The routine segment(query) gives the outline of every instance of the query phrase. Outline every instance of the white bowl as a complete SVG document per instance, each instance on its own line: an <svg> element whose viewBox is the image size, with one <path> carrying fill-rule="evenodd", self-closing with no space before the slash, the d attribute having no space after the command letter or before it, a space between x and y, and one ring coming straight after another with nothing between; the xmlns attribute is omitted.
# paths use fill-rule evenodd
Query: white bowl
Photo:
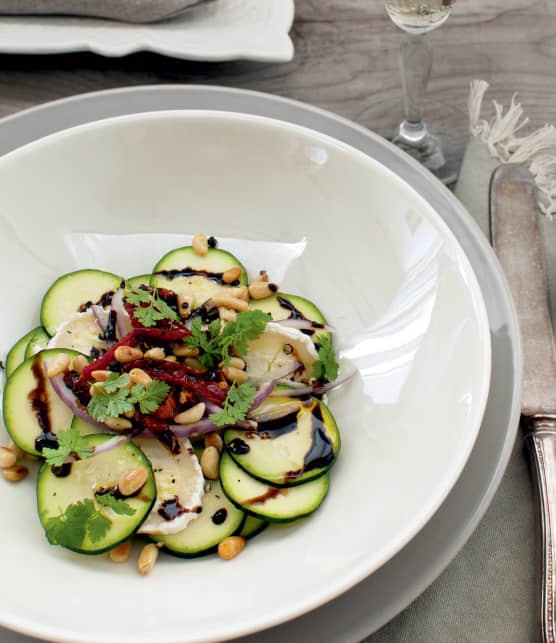
<svg viewBox="0 0 556 643"><path fill-rule="evenodd" d="M0 568L5 581L0 586L0 625L56 641L151 643L221 640L277 624L324 603L366 577L396 553L430 518L457 480L477 436L486 401L490 374L490 337L484 303L473 271L452 234L429 205L390 170L346 145L310 130L263 118L216 112L158 112L100 121L48 137L0 158L0 259L3 275L1 353L36 324L41 295L57 275L82 267L98 267L129 276L150 271L164 251L185 244L200 230L217 236L221 246L237 254L252 274L265 267L286 292L297 293L316 301L335 328L345 370L352 363L360 370L354 380L330 395L329 403L342 431L343 450L333 470L330 493L317 513L302 522L271 528L251 542L239 558L226 563L212 556L186 562L163 555L149 578L139 578L132 564L117 567L105 559L86 558L47 544L37 518L31 479L16 485L0 484L4 520L0 532Z"/></svg>

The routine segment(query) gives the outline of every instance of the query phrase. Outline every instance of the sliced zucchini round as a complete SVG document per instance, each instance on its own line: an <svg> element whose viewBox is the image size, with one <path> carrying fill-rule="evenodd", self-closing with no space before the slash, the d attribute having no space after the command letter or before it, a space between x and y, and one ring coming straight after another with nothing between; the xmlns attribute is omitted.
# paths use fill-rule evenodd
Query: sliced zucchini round
<svg viewBox="0 0 556 643"><path fill-rule="evenodd" d="M81 435L88 435L98 433L99 428L97 426L90 424L80 417L75 414L71 422L71 428L77 429Z"/></svg>
<svg viewBox="0 0 556 643"><path fill-rule="evenodd" d="M48 349L41 352L20 364L8 379L4 390L3 405L3 414L5 427L16 445L29 454L40 455L40 449L44 446L52 446L53 438L57 431L68 429L71 423L73 415L71 411L60 399L53 389L45 372L44 361L61 353L66 354L71 358L80 354L75 351L64 349Z"/></svg>
<svg viewBox="0 0 556 643"><path fill-rule="evenodd" d="M7 354L6 363L6 373L8 378L19 365L24 361L26 349L32 337L39 328L35 328L27 333L15 343Z"/></svg>
<svg viewBox="0 0 556 643"><path fill-rule="evenodd" d="M237 465L228 453L224 453L221 459L220 468L220 480L223 490L231 501L249 514L269 522L289 522L313 513L320 505L328 492L329 484L329 475L325 474L314 480L292 487L279 487L267 484L254 478Z"/></svg>
<svg viewBox="0 0 556 643"><path fill-rule="evenodd" d="M149 461L137 446L130 442L105 453L56 468L43 463L39 471L37 482L37 499L39 516L50 542L84 554L100 554L113 548L136 532L149 513L156 497L156 490L152 468ZM141 467L148 471L147 480L143 487L130 497L124 497L117 489L118 480L122 474ZM85 503L93 511L91 519L79 514L82 532L73 524L69 524L77 503ZM96 434L85 437L89 445L93 447L113 438L107 435ZM70 519L65 523L57 519L63 515ZM109 498L114 504L114 508L105 504ZM126 507L118 506L117 501L125 502ZM98 498L104 499L102 505Z"/></svg>
<svg viewBox="0 0 556 643"><path fill-rule="evenodd" d="M31 357L42 350L45 349L50 339L50 337L42 327L38 327L34 332L30 339L25 351L25 359Z"/></svg>
<svg viewBox="0 0 556 643"><path fill-rule="evenodd" d="M41 323L49 335L54 335L60 325L89 304L102 303L109 295L117 290L122 282L122 278L112 273L91 269L85 269L63 275L54 282L44 296L41 306Z"/></svg>
<svg viewBox="0 0 556 643"><path fill-rule="evenodd" d="M167 288L177 292L184 291L195 299L195 307L199 307L206 301L224 290L234 286L247 284L247 275L245 269L235 256L223 250L209 248L207 256L200 256L190 247L183 247L167 253L154 267L150 285L157 288ZM235 267L240 267L242 271L237 283L227 285L223 283L222 276L225 271Z"/></svg>
<svg viewBox="0 0 556 643"><path fill-rule="evenodd" d="M151 274L140 275L136 276L126 279L126 288L132 290L136 289L142 286L149 286L151 279Z"/></svg>
<svg viewBox="0 0 556 643"><path fill-rule="evenodd" d="M260 421L257 430L248 432L234 429L227 429L224 433L224 443L229 454L239 466L256 478L277 486L290 486L299 484L323 475L334 463L340 448L340 435L334 418L324 403L314 398L308 407L299 401L288 398L275 397L266 399L255 411L256 416L271 418L266 421Z"/></svg>
<svg viewBox="0 0 556 643"><path fill-rule="evenodd" d="M246 515L245 520L240 530L238 535L246 539L252 538L259 534L266 529L270 524L266 521L250 515Z"/></svg>
<svg viewBox="0 0 556 643"><path fill-rule="evenodd" d="M172 535L156 536L152 537L155 542L162 543L167 552L180 557L194 557L214 552L221 541L236 532L243 523L245 513L232 504L223 492L220 483L216 481L210 481L210 489L203 495L202 510L198 517L184 529Z"/></svg>

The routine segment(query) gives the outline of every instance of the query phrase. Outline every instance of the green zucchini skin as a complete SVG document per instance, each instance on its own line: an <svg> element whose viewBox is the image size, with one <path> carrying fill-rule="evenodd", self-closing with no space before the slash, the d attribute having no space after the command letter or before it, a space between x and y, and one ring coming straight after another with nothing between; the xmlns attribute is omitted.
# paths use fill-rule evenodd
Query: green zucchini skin
<svg viewBox="0 0 556 643"><path fill-rule="evenodd" d="M90 424L78 416L74 415L71 424L71 428L77 429L81 435L89 435L98 433L98 427L94 425Z"/></svg>
<svg viewBox="0 0 556 643"><path fill-rule="evenodd" d="M16 445L27 453L38 456L42 454L35 448L35 441L42 432L38 413L33 410L31 399L33 392L42 387L46 396L50 429L54 433L59 430L69 428L73 417L71 410L61 401L53 389L44 370L43 361L62 353L67 355L71 358L81 354L68 349L47 349L22 362L9 377L4 390L3 403L3 414L4 424L10 436ZM38 380L34 370L38 373L43 372L44 378L40 375Z"/></svg>
<svg viewBox="0 0 556 643"><path fill-rule="evenodd" d="M109 551L132 536L145 520L154 504L156 497L156 488L151 464L139 448L133 442L129 442L106 453L72 463L69 474L64 477L57 477L46 462L42 464L37 477L37 507L40 521L45 529L49 518L59 515L71 504L87 499L95 500L95 490L115 488L122 473L140 467L146 467L148 474L147 481L138 493L122 499L136 512L133 516L115 514L110 508L106 507L101 510L104 515L111 520L112 524L105 536L97 542L92 543L87 534L80 546L66 546L71 550L81 554L94 555ZM88 443L93 446L101 444L113 437L105 434L94 434L87 436Z"/></svg>
<svg viewBox="0 0 556 643"><path fill-rule="evenodd" d="M220 464L220 480L223 490L231 501L247 513L267 522L274 522L279 523L290 522L309 515L318 509L327 494L329 487L329 475L326 474L302 484L291 487L277 487L260 481L251 476L237 465L228 453L223 453Z"/></svg>
<svg viewBox="0 0 556 643"><path fill-rule="evenodd" d="M25 353L31 339L35 333L40 327L33 329L21 337L12 347L8 353L6 359L6 375L9 377L15 370L25 359Z"/></svg>
<svg viewBox="0 0 556 643"><path fill-rule="evenodd" d="M189 523L185 529L173 535L151 536L154 541L162 544L165 551L177 557L188 558L206 555L216 551L219 543L225 538L237 532L244 522L245 514L232 503L224 493L218 481L210 481L210 490L203 495L203 510L196 519ZM217 512L226 512L218 514L225 519L219 524L215 524L213 519Z"/></svg>
<svg viewBox="0 0 556 643"><path fill-rule="evenodd" d="M333 415L322 401L314 398L310 406L297 402L297 411L291 412L286 416L288 420L286 427L278 421L274 429L267 430L264 422L260 423L257 431L248 432L231 428L225 431L223 437L227 452L237 464L254 478L278 487L289 487L304 483L325 474L335 462L341 446L340 434ZM290 409L296 402L290 398L275 397L266 399L257 411L272 411L286 404ZM238 440L243 448L239 451L232 448Z"/></svg>
<svg viewBox="0 0 556 643"><path fill-rule="evenodd" d="M52 336L56 334L58 327L79 311L80 307L88 303L95 303L108 293L117 291L123 280L120 276L105 271L90 269L84 269L65 274L57 279L49 288L42 300L40 316L42 325L48 334Z"/></svg>
<svg viewBox="0 0 556 643"><path fill-rule="evenodd" d="M45 349L50 339L50 337L42 327L38 327L33 333L26 348L25 353L25 360L31 357L41 350Z"/></svg>
<svg viewBox="0 0 556 643"><path fill-rule="evenodd" d="M150 274L140 275L136 276L126 279L126 288L129 290L135 290L143 286L150 286L150 283L152 275Z"/></svg>
<svg viewBox="0 0 556 643"><path fill-rule="evenodd" d="M250 539L253 538L264 531L269 525L267 521L260 519L248 514L246 514L245 520L239 531L237 535L238 535L246 539Z"/></svg>

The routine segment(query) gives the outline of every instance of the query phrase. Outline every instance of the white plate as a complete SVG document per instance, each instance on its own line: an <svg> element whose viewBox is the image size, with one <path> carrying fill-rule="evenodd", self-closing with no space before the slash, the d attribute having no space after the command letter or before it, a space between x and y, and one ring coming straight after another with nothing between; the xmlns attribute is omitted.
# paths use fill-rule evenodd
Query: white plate
<svg viewBox="0 0 556 643"><path fill-rule="evenodd" d="M423 199L386 168L346 145L304 129L264 119L226 114L187 112L136 116L88 125L35 143L0 160L0 250L4 269L11 272L2 303L18 301L17 309L4 309L3 349L34 322L40 294L57 273L82 265L85 246L94 247L87 263L128 273L153 263L170 239L163 233L192 233L202 227L223 237L271 241L276 255L267 254L267 269L287 269L283 287L317 300L338 329L344 353L356 361L363 375L330 401L343 433L343 454L334 471L331 493L322 509L305 523L267 531L231 565L208 559L185 563L164 559L145 585L130 568L114 568L103 560L83 559L46 545L33 511L33 492L29 484L1 490L0 499L12 519L0 535L0 566L21 579L1 592L0 621L7 626L58 641L170 641L222 639L266 627L305 612L346 590L388 560L424 525L455 483L476 437L487 396L490 368L489 328L478 285L465 256L443 222ZM90 608L109 581L111 595L127 597L117 611L103 612L104 619L90 619ZM246 263L250 269L261 267L249 244L244 244ZM41 570L41 582L14 572L22 567ZM54 578L60 607L41 600L52 587ZM109 245L119 233L118 246Z"/></svg>
<svg viewBox="0 0 556 643"><path fill-rule="evenodd" d="M293 58L293 44L288 34L294 19L294 0L216 0L191 9L178 18L154 24L140 25L91 18L13 16L0 16L0 53L52 54L79 51L90 51L104 56L117 57L140 51L150 51L176 58L205 61L223 61L237 59L248 59L267 62L287 62Z"/></svg>

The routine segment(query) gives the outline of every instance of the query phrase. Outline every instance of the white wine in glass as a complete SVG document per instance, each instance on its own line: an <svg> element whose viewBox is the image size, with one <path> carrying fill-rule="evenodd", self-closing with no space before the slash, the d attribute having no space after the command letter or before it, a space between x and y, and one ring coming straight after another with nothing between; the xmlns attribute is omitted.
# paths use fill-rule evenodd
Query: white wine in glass
<svg viewBox="0 0 556 643"><path fill-rule="evenodd" d="M457 176L447 168L445 157L439 139L429 132L423 120L421 99L429 79L432 67L432 53L425 34L443 24L447 19L456 0L385 0L386 9L392 21L406 33L400 47L400 62L404 95L404 105L405 117L393 142L419 161L445 183L452 183Z"/></svg>

